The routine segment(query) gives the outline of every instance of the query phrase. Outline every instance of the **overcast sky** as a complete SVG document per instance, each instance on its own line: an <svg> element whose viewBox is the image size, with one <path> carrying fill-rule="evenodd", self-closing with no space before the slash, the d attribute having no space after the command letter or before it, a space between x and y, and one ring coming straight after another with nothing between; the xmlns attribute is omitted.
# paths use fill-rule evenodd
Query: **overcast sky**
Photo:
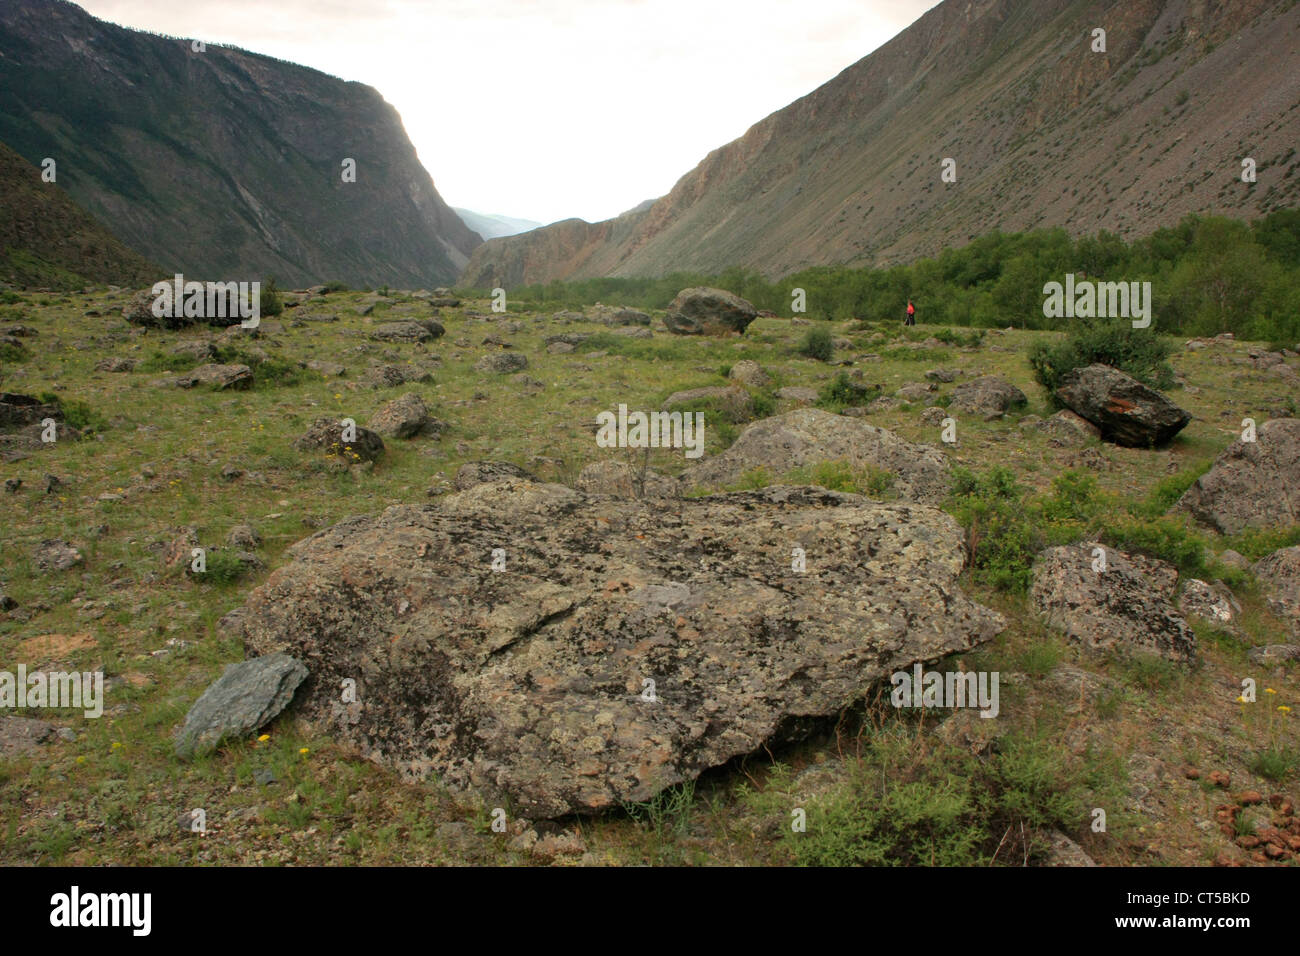
<svg viewBox="0 0 1300 956"><path fill-rule="evenodd" d="M575 216L597 222L665 193L710 151L742 135L753 124L825 82L897 34L939 0L77 0L90 14L122 25L239 46L372 85L398 110L414 146L443 198L454 206L548 222Z"/></svg>

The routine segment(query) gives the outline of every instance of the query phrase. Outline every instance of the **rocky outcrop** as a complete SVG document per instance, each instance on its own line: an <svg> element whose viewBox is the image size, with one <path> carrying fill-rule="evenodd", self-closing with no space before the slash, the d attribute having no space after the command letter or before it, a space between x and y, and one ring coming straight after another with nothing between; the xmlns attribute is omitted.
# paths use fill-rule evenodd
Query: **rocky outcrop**
<svg viewBox="0 0 1300 956"><path fill-rule="evenodd" d="M58 185L125 244L186 278L260 280L272 275L286 288L335 278L355 287L415 288L445 283L456 276L480 240L441 199L391 105L375 89L277 59L211 43L199 53L185 40L124 28L92 17L75 4L52 0L6 0L0 7L0 89L14 92L0 103L0 123L6 142L33 164L50 154L58 158Z"/></svg>
<svg viewBox="0 0 1300 956"><path fill-rule="evenodd" d="M1178 662L1191 662L1196 656L1195 636L1170 599L1178 572L1161 562L1140 558L1095 542L1048 548L1034 562L1030 596L1032 607L1053 627L1063 632L1068 639L1090 649L1141 650Z"/></svg>
<svg viewBox="0 0 1300 956"><path fill-rule="evenodd" d="M385 453L385 447L382 439L376 432L357 426L352 434L341 421L329 418L318 418L307 431L294 442L294 447L301 451L321 451L328 457L335 457L347 463L375 461Z"/></svg>
<svg viewBox="0 0 1300 956"><path fill-rule="evenodd" d="M814 719L837 713L895 670L975 646L1001 630L1001 617L967 599L956 583L964 562L963 532L947 514L920 505L879 503L815 489L788 487L670 503L586 496L562 486L507 479L477 485L431 506L392 506L381 515L350 518L293 546L290 561L249 596L242 624L246 646L255 654L289 653L306 663L312 676L299 694L299 712L316 727L375 760L491 796L503 795L530 818L600 810L642 799L765 744L797 736ZM357 703L343 703L337 688L346 677L356 681ZM791 548L806 548L807 571L792 571ZM497 547L504 571L491 571Z"/></svg>
<svg viewBox="0 0 1300 956"><path fill-rule="evenodd" d="M1234 534L1247 527L1284 527L1300 522L1300 418L1267 420L1257 428L1254 442L1235 440L1219 457L1209 471L1198 479L1177 502L1175 508L1189 512L1198 520L1225 534Z"/></svg>
<svg viewBox="0 0 1300 956"><path fill-rule="evenodd" d="M1191 421L1191 415L1160 394L1120 370L1101 364L1095 364L1066 373L1055 393L1058 400L1098 428L1103 439L1123 446L1144 448L1161 445L1169 441Z"/></svg>
<svg viewBox="0 0 1300 956"><path fill-rule="evenodd" d="M738 296L724 290L706 287L697 287L682 290L669 306L664 322L669 331L678 334L715 336L742 333L757 316L757 311L753 305Z"/></svg>
<svg viewBox="0 0 1300 956"><path fill-rule="evenodd" d="M688 469L681 477L685 486L718 487L731 484L747 472L761 468L773 479L779 479L794 469L823 462L845 460L856 466L870 465L894 474L894 489L906 500L937 504L946 497L949 485L948 469L942 453L933 447L911 443L884 429L815 408L799 408L782 415L761 420L748 426L727 450Z"/></svg>
<svg viewBox="0 0 1300 956"><path fill-rule="evenodd" d="M370 331L369 336L372 340L405 343L418 343L432 340L443 335L445 330L441 323L431 320L405 320L382 323L376 326Z"/></svg>
<svg viewBox="0 0 1300 956"><path fill-rule="evenodd" d="M409 393L384 404L370 419L369 428L384 438L410 438L422 434L428 434L438 437L445 428L446 424L433 418L423 400L418 394Z"/></svg>

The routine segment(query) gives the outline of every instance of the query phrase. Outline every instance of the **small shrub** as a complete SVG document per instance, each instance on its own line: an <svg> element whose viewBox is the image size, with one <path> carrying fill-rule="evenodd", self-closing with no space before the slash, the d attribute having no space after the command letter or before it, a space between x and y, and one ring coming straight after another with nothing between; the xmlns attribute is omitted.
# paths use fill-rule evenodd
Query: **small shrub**
<svg viewBox="0 0 1300 956"><path fill-rule="evenodd" d="M847 373L842 371L820 390L817 405L822 408L835 409L851 406L864 406L880 396L881 390L879 386L870 387L853 382Z"/></svg>
<svg viewBox="0 0 1300 956"><path fill-rule="evenodd" d="M347 284L343 282L335 280L325 284L323 290L323 294L346 292L350 290Z"/></svg>
<svg viewBox="0 0 1300 956"><path fill-rule="evenodd" d="M276 285L276 280L272 277L262 283L260 291L260 316L278 316L284 312L283 298Z"/></svg>
<svg viewBox="0 0 1300 956"><path fill-rule="evenodd" d="M1166 390L1174 383L1173 370L1167 361L1172 351L1170 344L1153 333L1152 329L1135 329L1127 322L1083 320L1082 324L1062 343L1052 344L1040 342L1029 352L1029 361L1038 382L1051 392L1058 388L1065 375L1074 369L1100 363L1116 368L1153 388Z"/></svg>
<svg viewBox="0 0 1300 956"><path fill-rule="evenodd" d="M823 325L811 327L803 338L799 348L799 354L824 362L830 361L834 351L832 335L829 328Z"/></svg>

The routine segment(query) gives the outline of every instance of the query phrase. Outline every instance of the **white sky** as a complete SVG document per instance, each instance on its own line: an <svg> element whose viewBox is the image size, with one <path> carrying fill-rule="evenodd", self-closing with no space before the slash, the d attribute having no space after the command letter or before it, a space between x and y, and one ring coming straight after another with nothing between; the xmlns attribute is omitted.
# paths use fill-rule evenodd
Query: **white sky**
<svg viewBox="0 0 1300 956"><path fill-rule="evenodd" d="M238 46L372 85L397 109L420 158L447 203L474 210L550 222L575 216L597 222L664 194L710 151L742 135L751 125L820 85L900 32L939 0L78 0L90 14L121 25Z"/></svg>

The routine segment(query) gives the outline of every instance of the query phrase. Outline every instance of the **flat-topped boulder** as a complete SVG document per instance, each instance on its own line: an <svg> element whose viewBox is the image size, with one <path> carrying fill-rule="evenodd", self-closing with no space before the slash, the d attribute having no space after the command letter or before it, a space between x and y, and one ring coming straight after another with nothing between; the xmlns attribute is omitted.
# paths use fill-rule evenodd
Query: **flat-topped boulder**
<svg viewBox="0 0 1300 956"><path fill-rule="evenodd" d="M298 692L298 712L314 729L380 763L513 804L517 812L534 818L598 811L637 801L764 746L796 737L818 718L832 718L895 671L977 646L1003 629L1001 616L971 601L957 585L964 562L963 532L950 516L924 505L879 502L807 487L781 487L709 498L640 500L583 494L563 486L503 477L442 498L437 505L391 507L381 514L349 518L291 547L289 562L252 594L237 621L249 653L287 653L304 663L311 675ZM338 688L346 678L356 681L356 703L341 701ZM806 550L806 571L792 569L791 548Z"/></svg>

